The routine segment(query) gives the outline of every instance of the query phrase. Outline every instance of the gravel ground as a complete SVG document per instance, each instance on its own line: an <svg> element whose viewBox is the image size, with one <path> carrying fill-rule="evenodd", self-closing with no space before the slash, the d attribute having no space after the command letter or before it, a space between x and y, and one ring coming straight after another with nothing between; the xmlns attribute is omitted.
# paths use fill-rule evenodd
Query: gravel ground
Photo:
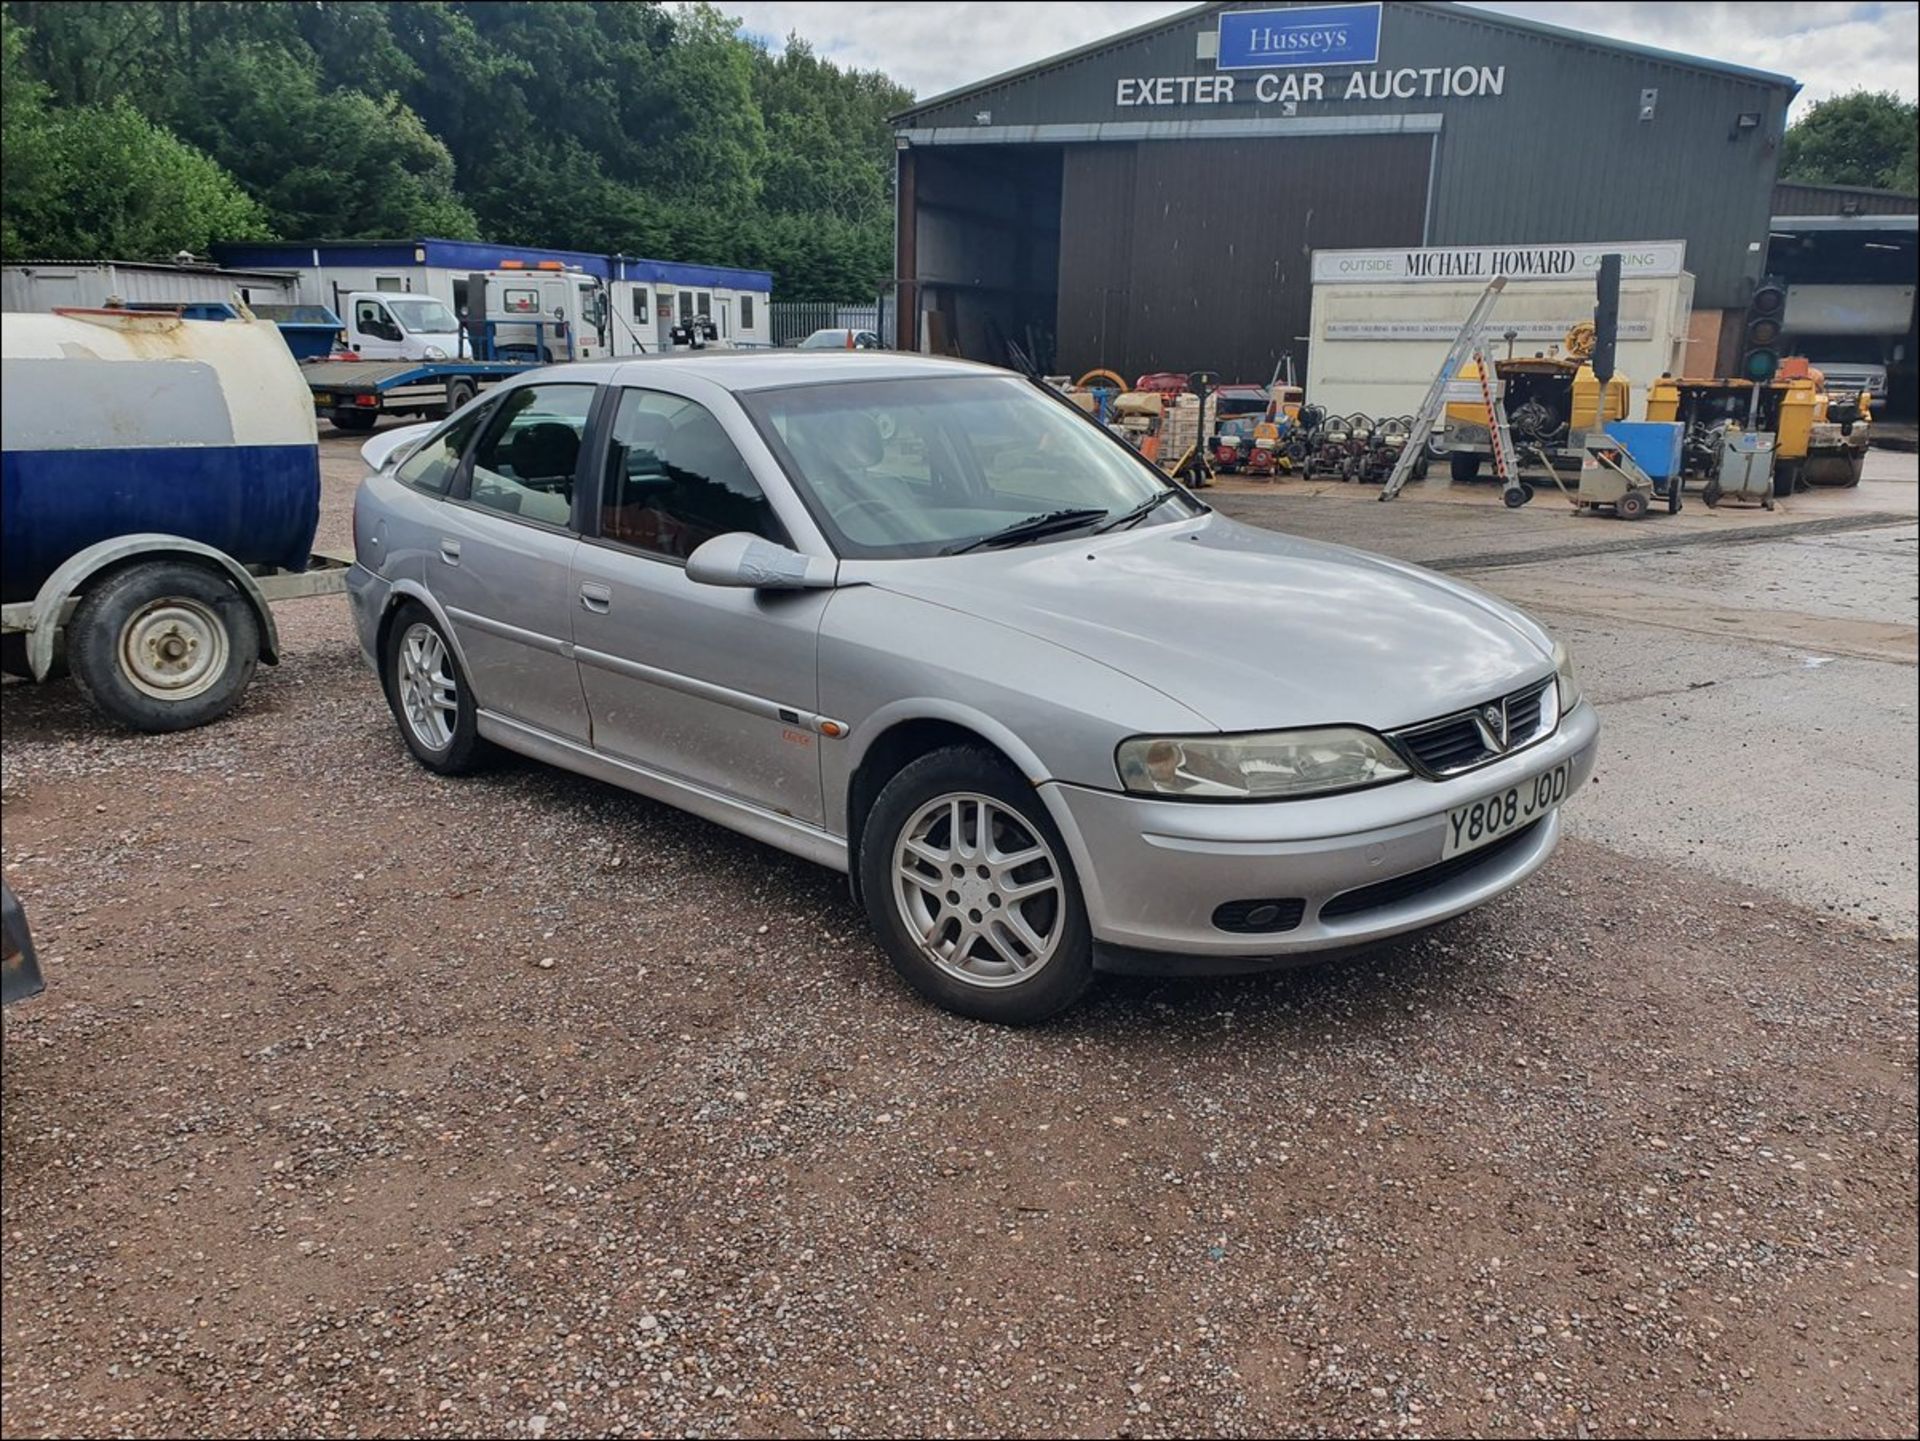
<svg viewBox="0 0 1920 1441"><path fill-rule="evenodd" d="M1361 961L1227 983L1107 983L1059 1025L1004 1032L931 1012L893 980L837 877L615 789L515 760L470 781L437 780L408 761L335 601L284 607L288 655L228 721L186 736L128 737L97 723L68 686L4 689L4 864L36 927L51 989L5 1015L1 1427L7 1435L836 1434L1915 1435L1916 991L1914 941L1675 866L1570 841L1540 877L1469 918Z"/></svg>

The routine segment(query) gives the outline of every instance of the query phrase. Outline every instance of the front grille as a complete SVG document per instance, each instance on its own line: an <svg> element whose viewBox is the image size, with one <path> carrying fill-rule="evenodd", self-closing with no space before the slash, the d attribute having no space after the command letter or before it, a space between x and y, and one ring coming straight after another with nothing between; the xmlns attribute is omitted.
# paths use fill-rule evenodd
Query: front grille
<svg viewBox="0 0 1920 1441"><path fill-rule="evenodd" d="M1215 910L1211 919L1216 928L1237 933L1274 933L1296 928L1304 917L1305 901L1299 898L1280 899L1251 899L1224 903Z"/></svg>
<svg viewBox="0 0 1920 1441"><path fill-rule="evenodd" d="M1472 709L1389 733L1389 737L1415 766L1432 778L1456 775L1520 750L1550 735L1558 723L1557 696L1548 697L1556 682L1551 678ZM1499 727L1484 713L1493 710L1504 712L1506 744L1498 745Z"/></svg>
<svg viewBox="0 0 1920 1441"><path fill-rule="evenodd" d="M1347 916L1398 902L1439 888L1478 867L1493 861L1521 846L1542 825L1543 817L1482 848L1452 857L1433 866L1338 895L1320 907L1319 916L1323 920Z"/></svg>

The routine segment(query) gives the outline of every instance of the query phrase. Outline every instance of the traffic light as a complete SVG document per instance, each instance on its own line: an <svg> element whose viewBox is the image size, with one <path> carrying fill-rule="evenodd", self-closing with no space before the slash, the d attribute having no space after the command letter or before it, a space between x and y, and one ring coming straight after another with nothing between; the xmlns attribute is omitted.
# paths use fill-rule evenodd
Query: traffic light
<svg viewBox="0 0 1920 1441"><path fill-rule="evenodd" d="M1758 282L1750 299L1746 315L1740 375L1756 385L1772 381L1780 362L1779 344L1783 330L1787 291L1785 282L1777 277L1766 277Z"/></svg>

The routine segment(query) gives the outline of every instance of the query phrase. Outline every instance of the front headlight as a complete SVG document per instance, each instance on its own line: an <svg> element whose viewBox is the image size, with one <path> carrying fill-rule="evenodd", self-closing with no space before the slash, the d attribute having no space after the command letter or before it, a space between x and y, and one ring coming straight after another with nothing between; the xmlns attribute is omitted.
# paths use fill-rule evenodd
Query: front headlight
<svg viewBox="0 0 1920 1441"><path fill-rule="evenodd" d="M1569 713L1581 698L1581 688L1568 650L1564 643L1555 640L1553 647L1553 657L1556 668L1556 681L1560 714L1564 716Z"/></svg>
<svg viewBox="0 0 1920 1441"><path fill-rule="evenodd" d="M423 347L423 358L432 361L442 361L448 359L447 352L442 347L436 344L429 344Z"/></svg>
<svg viewBox="0 0 1920 1441"><path fill-rule="evenodd" d="M1379 735L1355 728L1331 728L1236 735L1177 737L1136 737L1120 744L1116 758L1122 784L1128 791L1192 799L1247 800L1286 799L1357 788L1409 775L1409 768Z"/></svg>

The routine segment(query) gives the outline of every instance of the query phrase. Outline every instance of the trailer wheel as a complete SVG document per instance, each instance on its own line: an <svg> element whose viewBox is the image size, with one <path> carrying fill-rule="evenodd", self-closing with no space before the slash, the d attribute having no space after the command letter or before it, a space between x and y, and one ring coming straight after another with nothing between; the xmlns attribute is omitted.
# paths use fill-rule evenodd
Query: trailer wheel
<svg viewBox="0 0 1920 1441"><path fill-rule="evenodd" d="M1457 451L1450 453L1449 464L1451 478L1454 483L1470 483L1478 477L1482 463L1478 455Z"/></svg>
<svg viewBox="0 0 1920 1441"><path fill-rule="evenodd" d="M463 378L455 378L447 384L447 400L444 412L444 416L451 416L472 400L477 391L473 381Z"/></svg>
<svg viewBox="0 0 1920 1441"><path fill-rule="evenodd" d="M1637 520L1646 516L1649 510L1649 505L1646 495L1640 491L1632 490L1622 495L1615 504L1616 513L1620 518L1628 520Z"/></svg>
<svg viewBox="0 0 1920 1441"><path fill-rule="evenodd" d="M83 597L67 631L67 650L72 673L90 700L109 717L139 732L170 732L207 724L234 707L259 661L260 628L249 600L228 580L197 564L155 559L116 572Z"/></svg>
<svg viewBox="0 0 1920 1441"><path fill-rule="evenodd" d="M377 422L378 411L353 408L335 408L330 415L331 422L338 430L355 433L364 433L372 430Z"/></svg>

